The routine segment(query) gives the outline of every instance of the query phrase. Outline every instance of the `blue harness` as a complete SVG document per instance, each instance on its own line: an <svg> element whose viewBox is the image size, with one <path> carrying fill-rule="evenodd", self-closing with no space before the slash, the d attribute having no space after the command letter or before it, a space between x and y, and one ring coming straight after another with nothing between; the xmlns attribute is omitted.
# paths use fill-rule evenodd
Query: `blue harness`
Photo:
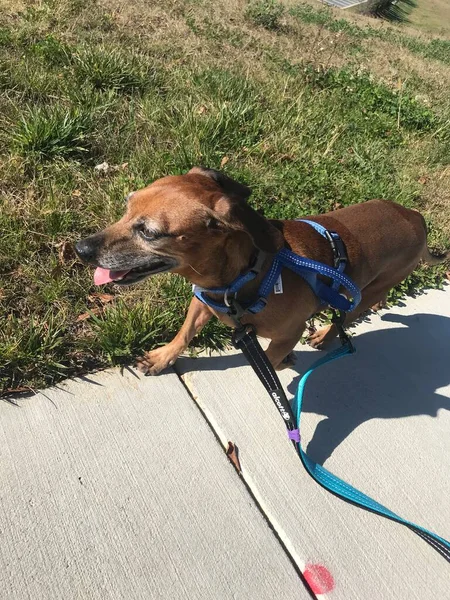
<svg viewBox="0 0 450 600"><path fill-rule="evenodd" d="M326 490L346 501L408 527L450 562L450 542L432 532L404 519L336 476L310 458L301 448L300 426L302 402L306 381L316 368L353 352L354 347L342 328L342 318L345 312L352 311L359 303L361 299L360 291L353 281L343 273L347 262L345 247L339 235L310 220L299 220L308 224L330 242L334 257L334 267L298 255L284 248L275 255L271 267L259 287L257 300L241 305L236 298L238 291L257 276L263 265L266 255L260 252L253 267L230 283L227 287L205 289L194 285L194 292L197 298L218 312L227 313L237 323L233 335L233 344L243 352L249 362L273 401L285 423L289 438L292 442L307 473ZM320 300L322 305L327 305L339 311L341 319L335 321L343 346L315 362L300 380L293 408L289 403L277 375L258 342L254 327L241 325L240 318L245 312L256 314L264 308L283 267L287 268L302 276ZM210 293L223 295L224 301L213 300L206 295ZM332 280L330 286L318 279L319 274ZM346 290L350 300L339 292L341 286Z"/></svg>
<svg viewBox="0 0 450 600"><path fill-rule="evenodd" d="M325 227L313 221L299 219L298 221L304 222L311 226L321 235L330 242L334 257L334 267L300 256L285 248L278 251L275 255L271 266L259 287L256 300L241 306L244 312L255 314L264 309L267 303L267 298L272 291L284 267L293 271L302 277L309 285L323 305L328 305L337 310L347 312L351 311L359 304L361 297L360 291L353 281L343 273L345 269L347 261L344 244L337 233L328 231ZM205 289L195 285L193 289L195 296L201 301L218 312L229 313L232 299L236 299L237 294L242 287L254 279L260 273L266 254L260 251L253 267L233 280L228 286ZM209 298L207 294L214 294L223 295L223 302ZM319 279L317 275L324 275L332 281L330 286ZM347 291L352 300L338 292L341 286Z"/></svg>

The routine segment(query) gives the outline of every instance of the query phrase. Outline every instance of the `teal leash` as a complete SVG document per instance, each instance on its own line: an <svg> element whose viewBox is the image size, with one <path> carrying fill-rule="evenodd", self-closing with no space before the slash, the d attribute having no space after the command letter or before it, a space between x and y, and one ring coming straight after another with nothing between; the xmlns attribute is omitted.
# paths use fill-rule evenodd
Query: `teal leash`
<svg viewBox="0 0 450 600"><path fill-rule="evenodd" d="M309 474L325 489L348 502L384 517L388 518L409 528L426 541L450 563L450 542L430 531L411 522L406 520L358 490L323 467L312 460L302 449L299 435L299 441L294 442L303 465ZM353 353L354 349L351 344L347 343L345 345L331 352L314 363L302 377L299 383L293 405L293 410L295 417L295 427L300 431L303 398L307 381L314 371L321 366Z"/></svg>
<svg viewBox="0 0 450 600"><path fill-rule="evenodd" d="M302 449L300 431L302 403L307 380L317 368L333 361L351 354L355 351L351 341L343 329L339 320L334 320L338 330L343 345L315 362L301 378L292 408L288 401L278 377L257 339L255 329L251 326L241 326L234 331L233 340L235 347L241 350L244 354L274 403L287 428L288 437L292 441L302 463L308 474L327 491L347 502L371 512L377 514L407 527L423 539L450 563L450 543L440 536L401 517L352 486L312 460Z"/></svg>

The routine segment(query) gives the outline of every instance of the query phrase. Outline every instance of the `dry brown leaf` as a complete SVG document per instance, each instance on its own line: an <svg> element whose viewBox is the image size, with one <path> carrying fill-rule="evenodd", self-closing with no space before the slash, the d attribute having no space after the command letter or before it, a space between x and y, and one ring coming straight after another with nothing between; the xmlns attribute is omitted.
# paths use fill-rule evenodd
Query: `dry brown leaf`
<svg viewBox="0 0 450 600"><path fill-rule="evenodd" d="M206 106L202 105L198 108L198 114L204 114L207 110Z"/></svg>
<svg viewBox="0 0 450 600"><path fill-rule="evenodd" d="M222 168L229 162L229 158L226 156L224 156L221 161L220 166Z"/></svg>
<svg viewBox="0 0 450 600"><path fill-rule="evenodd" d="M429 177L425 176L421 176L418 180L418 183L422 185L424 185L429 182Z"/></svg>
<svg viewBox="0 0 450 600"><path fill-rule="evenodd" d="M450 281L450 271L447 271L445 274L446 278Z"/></svg>
<svg viewBox="0 0 450 600"><path fill-rule="evenodd" d="M238 473L241 473L241 467L238 454L238 449L233 442L229 441L228 443L228 447L226 453L227 456L230 461L234 466Z"/></svg>
<svg viewBox="0 0 450 600"><path fill-rule="evenodd" d="M94 293L88 297L92 302L96 299L100 300L101 304L106 304L114 300L115 296L111 294L101 293Z"/></svg>
<svg viewBox="0 0 450 600"><path fill-rule="evenodd" d="M72 194L73 197L81 197L82 194L80 190L77 189L73 191Z"/></svg>
<svg viewBox="0 0 450 600"><path fill-rule="evenodd" d="M90 312L83 313L78 316L76 320L76 322L81 322L88 319L93 315L97 315L100 314L101 310L100 308L94 308L89 311Z"/></svg>
<svg viewBox="0 0 450 600"><path fill-rule="evenodd" d="M3 390L2 394L6 395L9 394L24 393L33 392L32 388L25 386L18 386L20 387L12 388L7 388Z"/></svg>

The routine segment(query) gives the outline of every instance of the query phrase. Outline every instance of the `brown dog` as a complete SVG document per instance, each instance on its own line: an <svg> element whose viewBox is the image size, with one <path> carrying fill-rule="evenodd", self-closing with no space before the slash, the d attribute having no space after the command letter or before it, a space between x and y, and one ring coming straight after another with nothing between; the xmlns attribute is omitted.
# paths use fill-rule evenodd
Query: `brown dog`
<svg viewBox="0 0 450 600"><path fill-rule="evenodd" d="M82 260L98 267L94 279L99 284L114 281L121 285L135 283L154 273L169 271L180 274L194 284L207 288L225 286L249 267L257 248L269 254L260 275L239 293L238 301L253 300L260 282L271 263L271 254L286 246L297 254L332 265L333 257L329 242L307 224L294 221L267 221L246 203L251 190L216 170L194 168L185 175L165 177L130 195L126 214L121 220L102 231L79 242L75 249ZM427 248L425 221L419 213L388 201L372 200L325 214L309 218L340 235L347 249L348 259L346 273L362 290L362 300L356 310L348 314L345 323L350 323L362 313L385 299L390 289L411 273L421 260L433 265L443 261L450 256L433 256ZM318 299L303 279L285 268L282 273L283 294L269 294L266 309L255 315L246 314L241 322L254 324L259 335L271 340L266 352L273 366L278 369L286 365L293 349L303 333L306 321L320 309ZM221 313L216 313L194 297L181 330L168 345L146 353L137 362L145 373L154 375L175 362L196 334L214 315L233 327L233 322ZM336 336L335 326L327 326L312 335L309 341L313 347L321 347Z"/></svg>

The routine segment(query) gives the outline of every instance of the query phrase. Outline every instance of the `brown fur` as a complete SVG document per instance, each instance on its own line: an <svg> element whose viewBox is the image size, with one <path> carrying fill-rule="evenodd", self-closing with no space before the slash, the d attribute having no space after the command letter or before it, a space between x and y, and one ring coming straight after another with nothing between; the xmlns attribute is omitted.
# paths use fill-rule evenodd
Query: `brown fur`
<svg viewBox="0 0 450 600"><path fill-rule="evenodd" d="M292 221L267 221L246 204L250 189L221 173L208 169L194 168L187 175L166 177L131 195L126 214L120 221L77 245L77 251L89 263L116 270L145 266L147 260L177 263L170 270L203 287L224 286L248 268L257 247L271 253L286 245L296 253L332 265L332 253L329 243L306 223ZM388 201L372 200L312 218L329 229L337 232L345 243L349 259L346 272L362 290L362 301L354 312L347 315L346 325L370 308L384 301L389 290L413 271L421 259L434 264L446 258L432 256L427 248L425 221L419 213ZM285 269L282 274L284 294L269 296L266 308L257 315L245 315L241 321L256 325L258 334L271 340L266 353L275 368L281 368L289 363L290 353L304 331L306 321L319 310L318 300L302 278ZM172 363L213 315L232 326L228 317L215 312L193 297L185 322L177 336L166 346L146 353L138 361L139 367L148 374L157 374ZM336 336L335 328L331 325L316 332L310 337L311 346L320 347ZM239 294L239 299L252 298L271 261L269 254L263 272ZM138 231L144 226L156 231L155 239L143 240ZM82 252L80 244L90 249L90 253Z"/></svg>

